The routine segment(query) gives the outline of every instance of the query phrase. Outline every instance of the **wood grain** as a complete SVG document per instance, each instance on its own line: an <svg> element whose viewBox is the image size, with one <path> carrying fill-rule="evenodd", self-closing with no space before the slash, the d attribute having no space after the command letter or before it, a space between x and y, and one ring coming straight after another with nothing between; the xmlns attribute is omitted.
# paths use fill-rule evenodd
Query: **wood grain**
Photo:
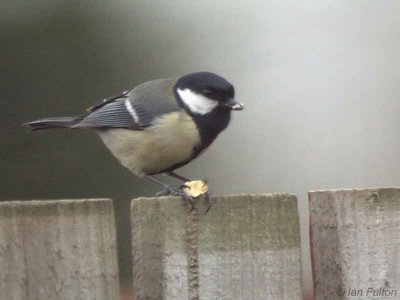
<svg viewBox="0 0 400 300"><path fill-rule="evenodd" d="M309 193L310 209L310 233L315 294L315 299L400 299L400 189L383 189L345 190L317 191ZM381 293L396 293L389 297Z"/></svg>
<svg viewBox="0 0 400 300"><path fill-rule="evenodd" d="M119 296L116 239L113 205L111 200L102 199L94 200L82 200L15 201L0 202L0 299L15 300L38 300L51 299L80 300L117 300Z"/></svg>
<svg viewBox="0 0 400 300"><path fill-rule="evenodd" d="M270 299L289 300L302 299L301 282L300 247L299 222L296 197L288 194L273 194L269 195L240 195L216 197L215 203L208 214L203 213L206 207L204 201L199 202L195 211L190 213L179 197L144 198L134 199L131 206L132 216L133 276L135 299L199 299L216 300L224 299L261 300Z"/></svg>

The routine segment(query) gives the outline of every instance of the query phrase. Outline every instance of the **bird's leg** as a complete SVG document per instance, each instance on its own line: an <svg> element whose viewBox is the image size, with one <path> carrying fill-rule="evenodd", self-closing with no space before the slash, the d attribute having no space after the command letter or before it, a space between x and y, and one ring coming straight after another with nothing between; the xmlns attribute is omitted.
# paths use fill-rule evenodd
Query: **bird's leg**
<svg viewBox="0 0 400 300"><path fill-rule="evenodd" d="M165 174L171 177L173 177L185 183L186 182L191 181L191 180L184 177L174 172L171 171ZM213 201L211 196L209 192L207 191L208 192L204 193L206 201L208 202L208 205L205 211L205 215L209 211L213 203ZM208 183L208 180L206 179L202 181L206 184Z"/></svg>
<svg viewBox="0 0 400 300"><path fill-rule="evenodd" d="M171 171L165 174L171 177L173 177L183 182L186 182L191 181L191 180L182 176Z"/></svg>
<svg viewBox="0 0 400 300"><path fill-rule="evenodd" d="M159 184L165 189L160 192L157 193L156 196L171 195L179 196L185 201L190 204L191 208L191 212L194 208L194 199L186 194L182 189L182 186L178 188L168 184L162 181L151 175L145 175L145 177L153 182Z"/></svg>

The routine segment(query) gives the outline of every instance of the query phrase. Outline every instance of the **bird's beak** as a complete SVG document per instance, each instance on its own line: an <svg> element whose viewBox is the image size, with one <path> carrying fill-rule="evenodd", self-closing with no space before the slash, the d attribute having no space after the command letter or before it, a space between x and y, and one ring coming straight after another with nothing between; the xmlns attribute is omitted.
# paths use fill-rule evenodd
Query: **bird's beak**
<svg viewBox="0 0 400 300"><path fill-rule="evenodd" d="M238 102L233 98L230 99L226 102L223 103L224 106L232 110L243 110L244 108L243 104L242 104Z"/></svg>

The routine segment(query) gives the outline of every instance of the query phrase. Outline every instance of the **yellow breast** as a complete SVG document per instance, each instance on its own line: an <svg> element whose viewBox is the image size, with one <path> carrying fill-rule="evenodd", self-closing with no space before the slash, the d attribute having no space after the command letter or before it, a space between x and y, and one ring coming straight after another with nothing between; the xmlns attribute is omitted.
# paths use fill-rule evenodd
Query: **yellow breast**
<svg viewBox="0 0 400 300"><path fill-rule="evenodd" d="M114 129L97 132L105 144L113 154L126 167L137 175L141 176L145 174L158 173L174 165L178 164L187 160L192 153L194 147L200 144L201 139L195 124L190 116L182 112L174 112L163 116L156 121L153 126L141 131L124 129Z"/></svg>

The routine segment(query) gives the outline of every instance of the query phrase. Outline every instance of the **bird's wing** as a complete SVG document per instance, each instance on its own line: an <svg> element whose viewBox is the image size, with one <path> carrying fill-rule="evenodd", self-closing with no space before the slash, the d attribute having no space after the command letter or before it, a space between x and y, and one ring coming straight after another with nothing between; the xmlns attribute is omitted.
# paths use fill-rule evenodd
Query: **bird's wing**
<svg viewBox="0 0 400 300"><path fill-rule="evenodd" d="M162 79L144 83L129 92L125 92L119 95L105 99L100 103L89 108L87 114L82 117L81 121L73 127L88 128L122 128L136 130L142 130L152 125L154 120L161 115L181 110L175 99L173 92L173 86L177 79Z"/></svg>
<svg viewBox="0 0 400 300"><path fill-rule="evenodd" d="M123 92L118 94L104 99L98 103L92 106L87 109L88 114L95 111L104 106L110 103L120 99L126 98L130 91L125 91Z"/></svg>

